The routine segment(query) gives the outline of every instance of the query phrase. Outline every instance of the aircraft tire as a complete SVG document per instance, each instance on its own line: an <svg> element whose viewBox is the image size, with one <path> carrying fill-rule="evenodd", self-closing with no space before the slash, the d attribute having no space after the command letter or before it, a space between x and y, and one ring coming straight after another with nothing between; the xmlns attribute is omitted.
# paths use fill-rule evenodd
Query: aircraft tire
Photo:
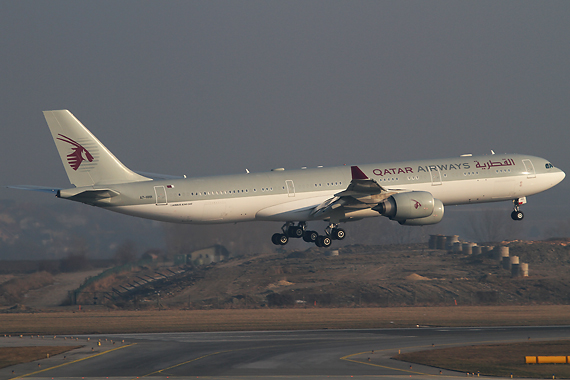
<svg viewBox="0 0 570 380"><path fill-rule="evenodd" d="M523 219L524 217L524 216L523 212L519 211L513 211L511 214L511 218L516 221L519 221Z"/></svg>
<svg viewBox="0 0 570 380"><path fill-rule="evenodd" d="M321 235L320 237L319 235L315 241L315 245L318 247L322 247L320 239Z"/></svg>
<svg viewBox="0 0 570 380"><path fill-rule="evenodd" d="M304 232L302 228L297 226L290 226L287 231L288 237L295 238L299 238L303 237Z"/></svg>
<svg viewBox="0 0 570 380"><path fill-rule="evenodd" d="M271 239L272 243L276 245L280 245L280 235L282 234L276 233L272 235Z"/></svg>
<svg viewBox="0 0 570 380"><path fill-rule="evenodd" d="M305 231L303 235L303 240L310 243L312 242L316 242L316 241L318 237L318 233L315 231Z"/></svg>
<svg viewBox="0 0 570 380"><path fill-rule="evenodd" d="M331 238L335 240L343 240L346 236L346 235L345 231L341 228L333 228L331 232Z"/></svg>
<svg viewBox="0 0 570 380"><path fill-rule="evenodd" d="M283 245L287 244L288 240L288 237L285 235L280 233L277 233L273 234L271 239L274 245Z"/></svg>
<svg viewBox="0 0 570 380"><path fill-rule="evenodd" d="M318 247L329 248L332 243L332 241L330 237L325 235L326 236L322 236L322 235L317 238L316 242L315 242Z"/></svg>

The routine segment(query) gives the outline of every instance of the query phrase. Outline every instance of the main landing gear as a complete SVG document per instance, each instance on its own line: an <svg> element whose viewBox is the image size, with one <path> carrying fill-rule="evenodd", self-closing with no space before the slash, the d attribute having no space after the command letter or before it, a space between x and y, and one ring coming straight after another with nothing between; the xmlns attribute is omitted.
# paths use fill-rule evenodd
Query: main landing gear
<svg viewBox="0 0 570 380"><path fill-rule="evenodd" d="M514 207L514 211L511 214L511 218L516 221L521 221L524 217L524 215L522 211L520 211L520 205L525 204L526 202L526 198L520 198L513 200Z"/></svg>
<svg viewBox="0 0 570 380"><path fill-rule="evenodd" d="M275 233L272 237L272 242L276 245L283 245L287 244L290 238L303 238L304 242L314 243L319 247L328 247L332 244L332 240L340 240L344 239L346 235L344 230L342 228L338 228L338 224L331 223L325 230L325 235L319 235L316 231L308 230L305 222L301 222L296 226L291 222L287 222L282 227L282 233Z"/></svg>

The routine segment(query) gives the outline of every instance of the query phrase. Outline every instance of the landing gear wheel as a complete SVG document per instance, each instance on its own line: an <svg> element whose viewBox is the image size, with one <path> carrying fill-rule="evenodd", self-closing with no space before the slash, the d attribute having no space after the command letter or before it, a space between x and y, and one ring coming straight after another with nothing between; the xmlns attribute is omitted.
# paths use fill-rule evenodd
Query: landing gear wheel
<svg viewBox="0 0 570 380"><path fill-rule="evenodd" d="M315 241L315 245L320 248L321 246L322 248L322 246L321 242L319 238L321 237L319 235Z"/></svg>
<svg viewBox="0 0 570 380"><path fill-rule="evenodd" d="M287 233L288 237L295 238L299 238L303 237L303 232L304 234L303 228L298 226L291 226L287 229Z"/></svg>
<svg viewBox="0 0 570 380"><path fill-rule="evenodd" d="M523 219L524 217L524 215L522 211L516 211L516 210L511 213L511 218L516 221L519 221Z"/></svg>
<svg viewBox="0 0 570 380"><path fill-rule="evenodd" d="M317 240L315 242L318 247L329 248L332 242L332 241L330 237L325 235L326 236L318 236Z"/></svg>
<svg viewBox="0 0 570 380"><path fill-rule="evenodd" d="M271 240L273 244L278 245L279 245L279 239L281 234L277 233L276 233L272 235Z"/></svg>
<svg viewBox="0 0 570 380"><path fill-rule="evenodd" d="M288 240L288 238L286 235L279 233L275 233L272 237L271 241L272 239L273 244L278 245L283 245L287 244Z"/></svg>
<svg viewBox="0 0 570 380"><path fill-rule="evenodd" d="M305 231L303 235L303 240L306 242L314 242L316 241L318 237L318 233L315 231Z"/></svg>
<svg viewBox="0 0 570 380"><path fill-rule="evenodd" d="M335 240L343 240L346 236L345 231L341 228L333 228L331 232L331 238Z"/></svg>
<svg viewBox="0 0 570 380"><path fill-rule="evenodd" d="M518 198L513 200L514 210L511 214L511 218L516 221L521 221L524 217L524 215L522 211L520 211L520 206L526 203L526 197L521 197L523 198Z"/></svg>

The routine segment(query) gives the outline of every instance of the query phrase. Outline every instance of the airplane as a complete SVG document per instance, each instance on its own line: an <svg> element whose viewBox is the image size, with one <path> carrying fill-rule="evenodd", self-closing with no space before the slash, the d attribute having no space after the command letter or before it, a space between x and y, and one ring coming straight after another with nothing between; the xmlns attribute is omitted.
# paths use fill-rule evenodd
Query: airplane
<svg viewBox="0 0 570 380"><path fill-rule="evenodd" d="M526 197L552 188L565 178L565 173L543 158L519 154L463 155L452 158L333 167L302 168L298 170L274 169L268 172L193 178L154 175L134 172L125 166L68 110L43 111L66 172L73 188L50 188L35 186L9 186L12 188L50 192L58 197L137 217L169 222L195 224L232 223L250 221L284 221L281 231L271 236L274 245L286 245L291 238L300 238L319 247L329 247L333 240L343 240L347 234L339 224L370 217L384 216L403 225L417 226L435 224L443 220L444 206L453 205L505 201L513 201L512 220L522 220L524 216L519 206L526 203ZM307 222L320 220L329 221L323 235L307 228Z"/></svg>

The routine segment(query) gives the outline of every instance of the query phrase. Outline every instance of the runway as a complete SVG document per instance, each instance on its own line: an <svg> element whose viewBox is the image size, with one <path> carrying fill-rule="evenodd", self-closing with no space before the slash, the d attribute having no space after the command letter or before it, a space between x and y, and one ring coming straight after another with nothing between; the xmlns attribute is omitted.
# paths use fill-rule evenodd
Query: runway
<svg viewBox="0 0 570 380"><path fill-rule="evenodd" d="M173 378L180 379L257 379L268 378L291 379L343 379L366 378L398 379L407 378L424 379L466 377L466 374L434 368L397 361L389 358L400 351L404 352L453 346L496 343L570 338L570 326L552 327L456 328L376 329L372 330L328 330L249 332L126 334L98 336L53 337L45 338L0 338L0 347L18 344L37 345L83 344L83 349L68 352L64 360L61 355L35 362L0 369L0 379L26 378L31 379L71 378L76 379L134 379L138 378L161 379Z"/></svg>

